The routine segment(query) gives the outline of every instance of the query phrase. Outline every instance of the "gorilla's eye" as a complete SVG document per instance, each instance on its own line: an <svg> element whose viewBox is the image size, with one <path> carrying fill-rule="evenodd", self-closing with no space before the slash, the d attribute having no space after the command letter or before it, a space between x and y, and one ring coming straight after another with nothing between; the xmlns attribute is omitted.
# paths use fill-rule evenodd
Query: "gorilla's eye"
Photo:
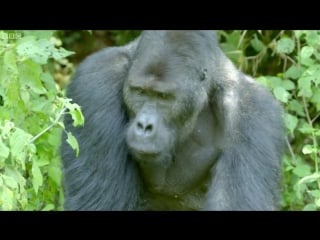
<svg viewBox="0 0 320 240"><path fill-rule="evenodd" d="M169 100L174 98L174 95L171 93L164 92L151 89L145 89L140 87L132 86L129 88L135 93L139 95L146 95L152 97L154 97L165 100Z"/></svg>
<svg viewBox="0 0 320 240"><path fill-rule="evenodd" d="M160 98L163 99L168 100L173 98L173 95L168 93L160 92L159 91L156 95Z"/></svg>
<svg viewBox="0 0 320 240"><path fill-rule="evenodd" d="M135 93L139 95L141 95L145 94L146 91L142 88L133 86L131 86L130 89L133 93Z"/></svg>

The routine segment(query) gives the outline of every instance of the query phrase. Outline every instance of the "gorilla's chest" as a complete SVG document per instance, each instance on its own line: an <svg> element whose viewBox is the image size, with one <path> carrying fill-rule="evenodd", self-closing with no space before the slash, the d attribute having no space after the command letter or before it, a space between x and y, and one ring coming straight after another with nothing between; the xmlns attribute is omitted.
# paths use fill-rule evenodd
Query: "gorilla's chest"
<svg viewBox="0 0 320 240"><path fill-rule="evenodd" d="M171 210L202 210L208 186L208 179L207 179L193 189L186 193L169 195L147 191L144 194L143 201L144 199L144 209L149 210L158 210L162 211Z"/></svg>
<svg viewBox="0 0 320 240"><path fill-rule="evenodd" d="M208 111L203 111L200 115L193 132L186 141L178 146L169 164L165 165L157 164L140 164L140 173L145 185L145 201L149 204L148 208L156 210L194 210L201 209L210 183L211 175L211 169L218 157L220 152L219 147L219 139L212 137L218 135L218 130L214 128L213 119L208 117Z"/></svg>
<svg viewBox="0 0 320 240"><path fill-rule="evenodd" d="M143 169L141 175L144 182L144 200L146 204L146 209L155 210L198 210L202 209L209 183L210 175L210 171L206 171L198 166L194 165L193 168L179 166L179 164L172 164L172 166L167 169ZM210 164L208 160L206 164Z"/></svg>

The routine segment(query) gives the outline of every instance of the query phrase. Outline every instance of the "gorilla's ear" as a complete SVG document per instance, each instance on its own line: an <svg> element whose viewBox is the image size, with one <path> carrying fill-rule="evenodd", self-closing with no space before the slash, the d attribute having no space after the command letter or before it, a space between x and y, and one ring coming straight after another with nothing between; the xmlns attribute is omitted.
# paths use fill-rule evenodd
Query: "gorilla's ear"
<svg viewBox="0 0 320 240"><path fill-rule="evenodd" d="M201 71L200 76L200 80L201 82L207 80L207 69L205 68L204 67Z"/></svg>

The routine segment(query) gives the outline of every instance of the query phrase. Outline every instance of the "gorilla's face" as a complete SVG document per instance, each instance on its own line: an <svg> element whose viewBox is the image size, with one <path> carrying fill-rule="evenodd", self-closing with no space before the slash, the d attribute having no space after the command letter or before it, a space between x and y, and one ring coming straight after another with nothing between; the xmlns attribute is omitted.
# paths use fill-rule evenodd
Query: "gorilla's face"
<svg viewBox="0 0 320 240"><path fill-rule="evenodd" d="M182 143L189 136L193 129L198 116L204 105L207 99L207 95L205 84L204 70L200 68L191 56L196 56L192 49L190 49L190 55L186 55L186 50L179 51L179 46L173 44L168 47L162 42L157 41L158 37L148 35L141 38L140 46L144 48L138 48L131 67L129 71L128 78L124 85L124 100L130 119L130 123L127 132L127 143L132 154L137 160L144 161L166 162L171 159L177 145ZM155 37L154 41L150 41L151 37Z"/></svg>

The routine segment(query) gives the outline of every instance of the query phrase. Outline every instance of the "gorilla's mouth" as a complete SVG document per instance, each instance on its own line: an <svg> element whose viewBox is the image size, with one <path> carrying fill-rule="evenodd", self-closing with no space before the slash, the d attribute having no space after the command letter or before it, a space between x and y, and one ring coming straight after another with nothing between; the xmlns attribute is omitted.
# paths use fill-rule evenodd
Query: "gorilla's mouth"
<svg viewBox="0 0 320 240"><path fill-rule="evenodd" d="M156 149L155 147L150 147L149 145L145 145L136 144L129 146L130 152L138 159L144 160L145 159L150 159L155 158L161 154L161 153L160 149Z"/></svg>
<svg viewBox="0 0 320 240"><path fill-rule="evenodd" d="M157 157L160 153L158 152L152 152L140 151L136 151L134 154L137 158L142 160L144 159L148 160L146 159L153 159Z"/></svg>
<svg viewBox="0 0 320 240"><path fill-rule="evenodd" d="M131 151L135 154L143 156L156 156L160 154L160 151L153 151L141 149L132 149Z"/></svg>

